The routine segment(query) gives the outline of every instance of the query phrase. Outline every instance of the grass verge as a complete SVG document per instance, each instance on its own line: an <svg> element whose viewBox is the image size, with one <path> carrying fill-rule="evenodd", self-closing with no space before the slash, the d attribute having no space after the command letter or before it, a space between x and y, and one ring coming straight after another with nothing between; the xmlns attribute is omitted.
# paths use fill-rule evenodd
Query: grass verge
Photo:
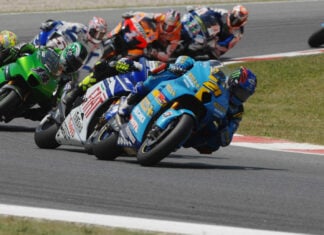
<svg viewBox="0 0 324 235"><path fill-rule="evenodd" d="M251 69L257 75L258 83L256 93L246 102L245 109L245 115L238 130L240 134L280 138L298 142L310 143L324 145L324 54L319 55L305 56L269 61L249 62L229 65L232 69L239 65L243 65Z"/></svg>
<svg viewBox="0 0 324 235"><path fill-rule="evenodd" d="M154 235L161 235L167 233L158 233L142 231L138 230L136 231L123 229L89 225L74 223L69 223L54 221L24 218L22 217L0 216L0 235Z"/></svg>

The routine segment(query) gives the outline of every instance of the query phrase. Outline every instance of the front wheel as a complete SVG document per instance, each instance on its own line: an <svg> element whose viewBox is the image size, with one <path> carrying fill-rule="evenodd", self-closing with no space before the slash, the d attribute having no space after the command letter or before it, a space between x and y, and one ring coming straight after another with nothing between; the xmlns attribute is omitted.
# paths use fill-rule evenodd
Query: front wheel
<svg viewBox="0 0 324 235"><path fill-rule="evenodd" d="M139 163L143 166L151 166L156 164L166 157L172 152L176 150L191 134L194 127L194 119L190 115L184 114L178 119L171 122L165 130L158 130L155 126L151 129L143 143L139 149L137 153L137 159Z"/></svg>
<svg viewBox="0 0 324 235"><path fill-rule="evenodd" d="M54 149L60 146L60 144L56 141L55 137L59 127L53 120L49 118L48 120L36 127L34 135L34 140L36 144L39 148L50 149Z"/></svg>
<svg viewBox="0 0 324 235"><path fill-rule="evenodd" d="M116 159L122 152L122 148L118 146L117 145L118 133L110 131L107 126L108 125L104 125L96 134L96 135L91 136L92 140L91 149L93 154L100 160L109 160L111 161Z"/></svg>
<svg viewBox="0 0 324 235"><path fill-rule="evenodd" d="M308 44L312 47L316 48L319 47L324 44L324 28L322 28L311 35L308 41Z"/></svg>
<svg viewBox="0 0 324 235"><path fill-rule="evenodd" d="M17 93L13 90L7 89L2 89L2 90L0 93L0 119L2 119L6 122L10 121L15 115L15 113L21 103L21 100Z"/></svg>

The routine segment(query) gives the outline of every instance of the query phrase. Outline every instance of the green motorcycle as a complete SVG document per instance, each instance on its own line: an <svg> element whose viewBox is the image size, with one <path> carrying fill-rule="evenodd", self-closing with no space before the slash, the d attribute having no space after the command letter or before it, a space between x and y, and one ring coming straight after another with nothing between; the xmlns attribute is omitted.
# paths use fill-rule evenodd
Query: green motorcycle
<svg viewBox="0 0 324 235"><path fill-rule="evenodd" d="M59 65L60 51L48 48L38 48L32 53L19 57L15 62L5 65L0 68L0 121L8 122L17 117L23 117L26 112L31 109L37 107L45 113L50 110L53 103L58 96L58 92L60 82L60 78L55 75L59 69Z"/></svg>

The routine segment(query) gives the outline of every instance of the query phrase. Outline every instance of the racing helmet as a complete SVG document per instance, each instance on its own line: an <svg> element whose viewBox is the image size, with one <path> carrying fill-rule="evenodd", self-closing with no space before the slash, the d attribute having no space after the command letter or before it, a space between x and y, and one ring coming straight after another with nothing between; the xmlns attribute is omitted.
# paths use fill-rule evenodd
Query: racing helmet
<svg viewBox="0 0 324 235"><path fill-rule="evenodd" d="M92 42L97 44L101 42L106 35L108 30L107 22L103 19L104 18L94 16L89 22L88 26L88 30L87 35L89 40Z"/></svg>
<svg viewBox="0 0 324 235"><path fill-rule="evenodd" d="M12 32L7 30L4 30L0 32L0 47L5 48L12 47L16 45L17 43L17 38L16 34Z"/></svg>
<svg viewBox="0 0 324 235"><path fill-rule="evenodd" d="M186 71L190 70L194 65L195 61L194 59L188 56L186 56L182 55L184 56L179 56L176 60L174 64L178 67Z"/></svg>
<svg viewBox="0 0 324 235"><path fill-rule="evenodd" d="M60 56L60 62L63 67L64 72L67 73L71 73L75 72L81 68L84 64L88 55L88 52L86 48L79 42L76 42L69 44L62 52Z"/></svg>
<svg viewBox="0 0 324 235"><path fill-rule="evenodd" d="M232 27L240 27L246 24L248 17L249 13L247 9L244 6L240 5L235 5L230 13L229 18L229 26Z"/></svg>
<svg viewBox="0 0 324 235"><path fill-rule="evenodd" d="M238 69L232 72L229 76L226 82L226 84L229 90L230 94L230 102L236 105L240 105L247 100L250 96L254 94L257 84L257 80L256 76L253 72L243 66Z"/></svg>
<svg viewBox="0 0 324 235"><path fill-rule="evenodd" d="M180 12L176 10L172 9L169 9L165 14L164 23L163 21L162 29L164 32L169 33L173 32L181 23L180 20Z"/></svg>

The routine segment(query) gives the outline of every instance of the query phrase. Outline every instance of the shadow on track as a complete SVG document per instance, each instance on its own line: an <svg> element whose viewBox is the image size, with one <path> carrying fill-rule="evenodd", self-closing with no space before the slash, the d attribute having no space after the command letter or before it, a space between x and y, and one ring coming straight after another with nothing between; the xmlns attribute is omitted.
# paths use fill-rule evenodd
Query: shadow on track
<svg viewBox="0 0 324 235"><path fill-rule="evenodd" d="M177 169L175 168L184 169L199 169L204 170L208 169L215 170L213 169L224 170L247 170L251 171L264 170L279 171L283 171L286 169L272 168L268 168L248 166L242 166L213 164L209 163L195 162L175 162L171 160L181 160L181 159L185 160L192 159L192 160L199 159L207 159L218 160L225 159L227 158L214 157L196 156L175 154L171 154L156 165L150 167L157 168L172 168ZM94 158L92 159L96 161L100 161L104 164L105 163L109 164L110 161L99 160L93 155L86 153L82 147L78 148L79 147L68 147L64 146L64 148L60 147L57 149L53 149L53 151L61 151L76 152L81 153ZM129 164L135 164L141 167L138 163L135 156L127 156L119 156L114 162L121 162Z"/></svg>
<svg viewBox="0 0 324 235"><path fill-rule="evenodd" d="M5 132L33 132L35 131L35 127L18 126L14 125L0 125L0 132L4 131Z"/></svg>
<svg viewBox="0 0 324 235"><path fill-rule="evenodd" d="M196 156L197 157L186 155L181 155L171 154L170 156L165 158L161 162L156 165L150 167L157 168L172 168L177 169L175 168L184 169L199 169L204 170L208 169L215 170L215 169L222 170L246 170L253 171L262 170L281 171L285 171L285 169L273 168L268 168L249 166L224 165L208 163L198 162L175 162L171 160L174 159L201 159L204 157ZM118 157L115 161L125 162L126 163L137 164L140 166L136 160L136 156L133 160L128 159L131 157ZM208 159L218 160L223 159L225 158L211 157Z"/></svg>

